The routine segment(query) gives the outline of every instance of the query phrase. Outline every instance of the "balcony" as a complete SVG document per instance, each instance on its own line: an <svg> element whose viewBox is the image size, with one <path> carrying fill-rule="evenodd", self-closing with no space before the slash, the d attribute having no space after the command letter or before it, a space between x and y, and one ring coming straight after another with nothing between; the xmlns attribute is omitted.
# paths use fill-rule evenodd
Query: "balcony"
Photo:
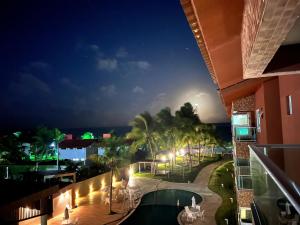
<svg viewBox="0 0 300 225"><path fill-rule="evenodd" d="M250 167L249 160L247 159L240 158L236 158L235 162L236 180L236 184L238 189L241 190L250 190L252 189L252 185Z"/></svg>
<svg viewBox="0 0 300 225"><path fill-rule="evenodd" d="M243 142L256 142L256 127L244 126L234 126L233 129L233 135L236 141Z"/></svg>
<svg viewBox="0 0 300 225"><path fill-rule="evenodd" d="M255 224L295 224L299 224L300 204L300 190L299 186L300 182L300 165L299 161L300 157L300 145L255 145L249 146L250 152L250 162L252 179L252 183L254 198L252 206L252 211Z"/></svg>

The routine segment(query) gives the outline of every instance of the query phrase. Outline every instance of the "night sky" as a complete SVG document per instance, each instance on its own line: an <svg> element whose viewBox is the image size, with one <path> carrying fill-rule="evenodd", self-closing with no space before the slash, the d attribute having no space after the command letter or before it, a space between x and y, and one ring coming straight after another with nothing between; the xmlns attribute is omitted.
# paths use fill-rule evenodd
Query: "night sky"
<svg viewBox="0 0 300 225"><path fill-rule="evenodd" d="M193 104L198 104L197 110L203 122L226 122L225 113L216 89L207 70L181 7L179 0L106 0L45 0L27 1L1 0L0 7L0 73L1 77L0 90L0 128L29 128L41 124L62 128L110 126L128 125L135 115L146 110L154 114L163 107L168 106L174 111L185 102L189 101Z"/></svg>

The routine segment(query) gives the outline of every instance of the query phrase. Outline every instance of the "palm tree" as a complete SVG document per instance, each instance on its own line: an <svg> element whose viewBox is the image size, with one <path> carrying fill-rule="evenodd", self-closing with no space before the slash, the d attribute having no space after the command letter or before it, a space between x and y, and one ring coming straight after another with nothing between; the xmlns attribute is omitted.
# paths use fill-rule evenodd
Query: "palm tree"
<svg viewBox="0 0 300 225"><path fill-rule="evenodd" d="M49 146L53 141L53 134L51 130L44 126L39 126L36 130L35 134L33 138L34 142L33 147L33 151L35 156L36 166L36 170L38 170L38 163L44 156L49 154L52 151L50 147Z"/></svg>
<svg viewBox="0 0 300 225"><path fill-rule="evenodd" d="M129 124L132 126L132 130L127 134L127 138L130 139L134 140L132 147L135 149L139 148L138 147L146 145L148 150L149 150L152 158L153 164L154 165L155 165L155 161L157 152L158 152L159 146L157 142L158 136L156 130L156 125L155 121L149 112L144 112L144 113L137 115L133 121ZM155 166L152 166L152 173L154 172L155 174Z"/></svg>
<svg viewBox="0 0 300 225"><path fill-rule="evenodd" d="M119 137L113 135L112 137L107 139L103 139L103 142L105 150L104 158L105 158L111 171L110 182L110 199L109 210L109 214L113 214L112 207L112 198L113 178L114 174L121 162L125 163L124 159L126 159L128 154L128 152L125 147L123 139Z"/></svg>
<svg viewBox="0 0 300 225"><path fill-rule="evenodd" d="M188 150L189 162L190 170L192 169L192 165L191 146L192 142L193 144L194 136L194 127L200 124L201 124L201 122L198 116L195 112L191 103L186 103L179 109L181 110L176 111L175 116L178 126L178 127L181 131L181 136L182 140L185 144L186 145Z"/></svg>
<svg viewBox="0 0 300 225"><path fill-rule="evenodd" d="M158 112L156 116L157 126L157 131L161 140L162 140L163 148L166 149L170 149L172 152L173 159L172 160L172 168L174 163L176 166L176 151L177 147L176 142L176 138L178 133L175 121L175 117L171 114L171 108L167 107Z"/></svg>
<svg viewBox="0 0 300 225"><path fill-rule="evenodd" d="M15 134L11 134L0 138L0 162L3 161L5 162L16 163L21 161L24 156L25 158L25 154L22 147L22 143L19 136L16 136Z"/></svg>
<svg viewBox="0 0 300 225"><path fill-rule="evenodd" d="M57 155L57 170L60 170L59 161L59 153L58 146L59 142L60 142L64 139L65 135L65 134L62 133L59 129L55 128L54 128L52 132L53 132L53 139L55 147L55 151Z"/></svg>

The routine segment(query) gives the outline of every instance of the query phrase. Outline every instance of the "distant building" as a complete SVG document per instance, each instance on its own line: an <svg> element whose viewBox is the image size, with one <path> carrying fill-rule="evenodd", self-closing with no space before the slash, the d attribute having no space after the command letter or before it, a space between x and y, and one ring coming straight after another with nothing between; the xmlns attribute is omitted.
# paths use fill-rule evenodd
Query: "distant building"
<svg viewBox="0 0 300 225"><path fill-rule="evenodd" d="M85 165L91 155L96 154L103 155L104 153L104 149L99 146L99 143L97 139L86 139L84 140L65 140L59 143L58 148L59 154L59 158L62 159L67 159L72 160L77 162L79 161L83 161Z"/></svg>
<svg viewBox="0 0 300 225"><path fill-rule="evenodd" d="M67 140L73 140L74 139L74 135L72 134L66 134L64 139Z"/></svg>

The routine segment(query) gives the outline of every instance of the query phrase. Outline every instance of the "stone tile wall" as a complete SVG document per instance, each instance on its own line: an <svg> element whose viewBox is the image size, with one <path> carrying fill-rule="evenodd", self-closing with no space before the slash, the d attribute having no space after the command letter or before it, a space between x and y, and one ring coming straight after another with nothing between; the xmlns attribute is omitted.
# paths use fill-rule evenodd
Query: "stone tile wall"
<svg viewBox="0 0 300 225"><path fill-rule="evenodd" d="M242 42L243 74L244 79L251 78L260 77L267 66L280 46L284 41L287 35L294 25L299 16L300 8L300 1L284 0L247 0L245 3L243 18L242 31L241 37Z"/></svg>
<svg viewBox="0 0 300 225"><path fill-rule="evenodd" d="M253 191L251 190L237 190L237 199L238 207L250 207L251 202L252 204L253 198Z"/></svg>

